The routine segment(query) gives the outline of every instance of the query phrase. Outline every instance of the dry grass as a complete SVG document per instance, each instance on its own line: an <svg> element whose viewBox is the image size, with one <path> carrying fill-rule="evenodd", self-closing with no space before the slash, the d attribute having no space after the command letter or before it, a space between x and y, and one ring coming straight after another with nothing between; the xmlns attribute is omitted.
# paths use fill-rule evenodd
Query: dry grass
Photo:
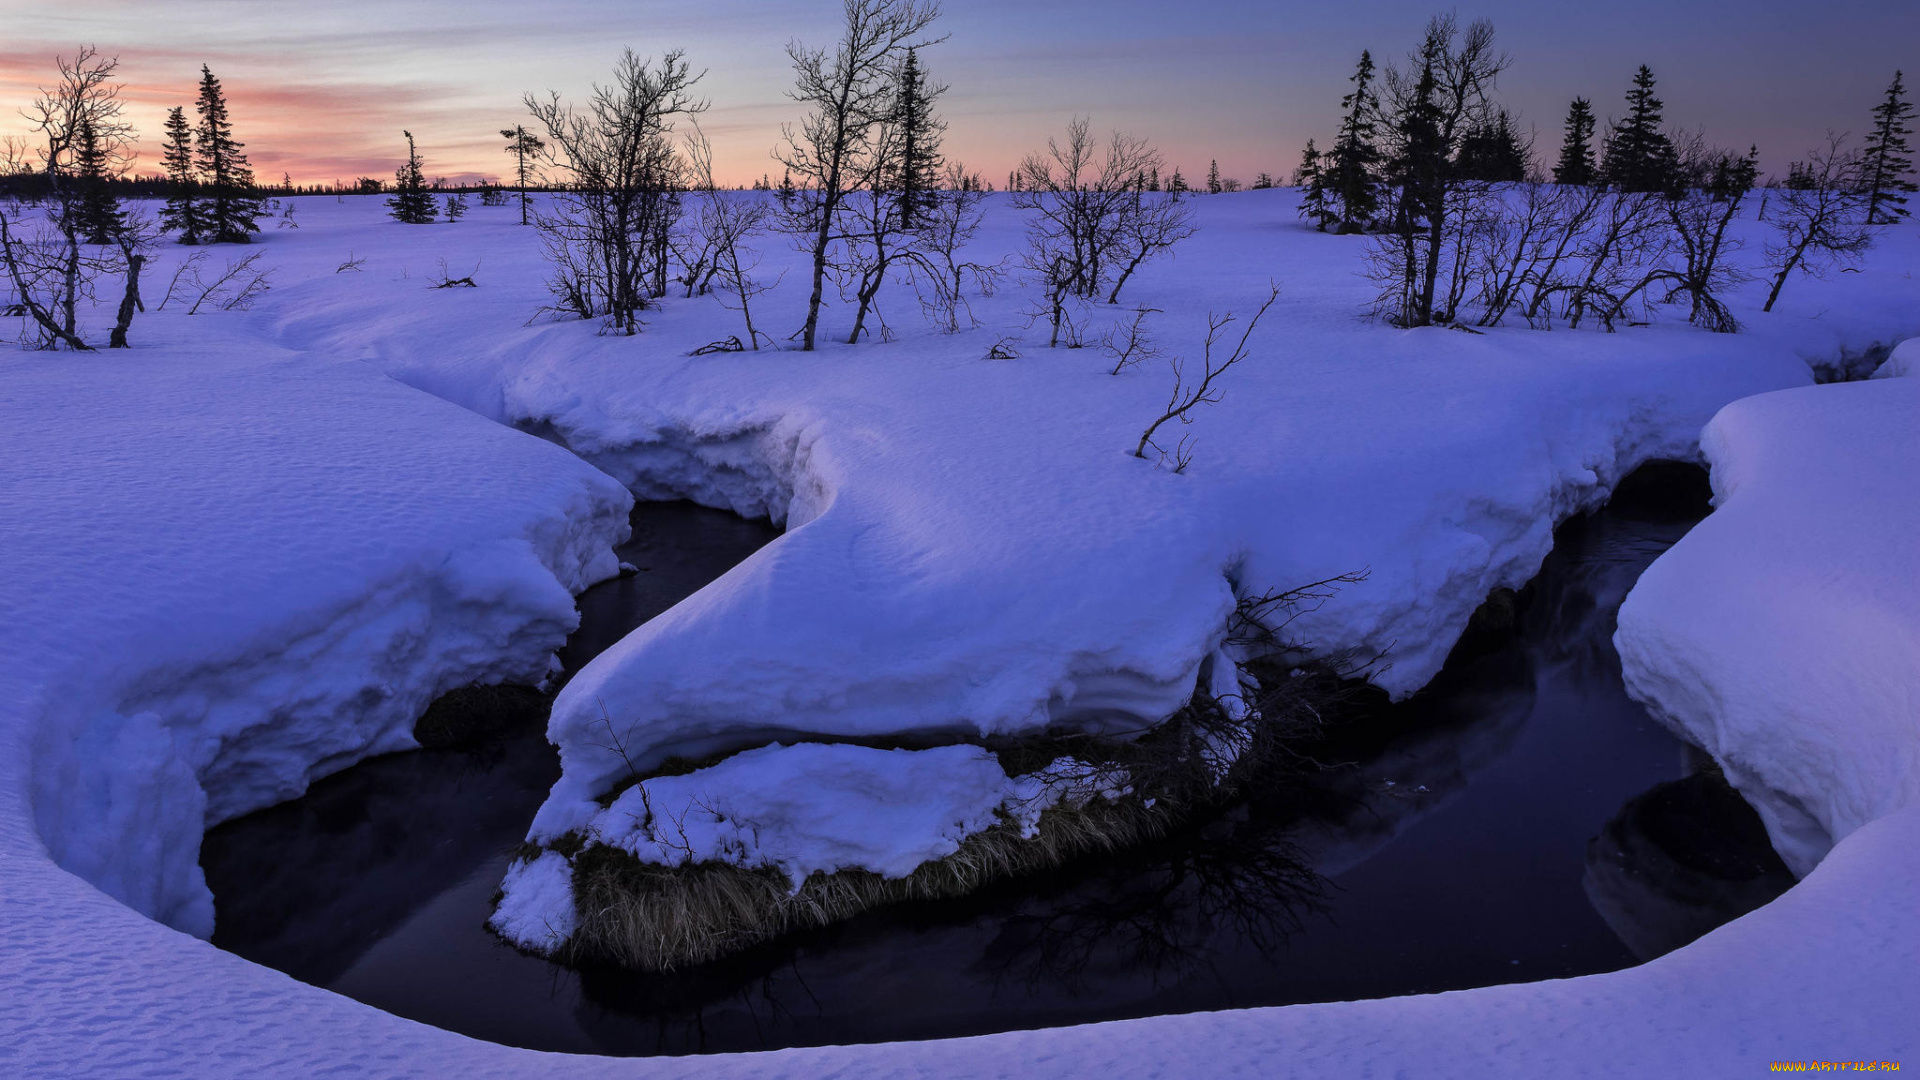
<svg viewBox="0 0 1920 1080"><path fill-rule="evenodd" d="M664 971L710 961L793 932L825 926L890 903L962 896L995 882L1052 869L1081 856L1118 850L1163 835L1173 820L1168 813L1130 797L1116 802L1097 799L1077 808L1057 807L1042 814L1035 837L1024 838L1014 823L1002 823L966 839L953 854L923 864L907 877L891 879L864 870L811 875L795 893L779 871L708 862L678 868L645 863L623 851L598 844L587 847L576 856L573 882L579 922L562 958L570 962L607 962L645 971Z"/></svg>

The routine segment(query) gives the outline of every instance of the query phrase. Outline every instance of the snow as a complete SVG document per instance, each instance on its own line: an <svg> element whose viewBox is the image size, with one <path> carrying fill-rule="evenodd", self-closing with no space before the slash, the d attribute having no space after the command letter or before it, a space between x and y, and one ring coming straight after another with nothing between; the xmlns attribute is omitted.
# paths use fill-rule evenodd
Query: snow
<svg viewBox="0 0 1920 1080"><path fill-rule="evenodd" d="M1920 381L1908 376L1779 392L1738 401L1720 412L1704 431L1703 445L1711 464L1717 511L1648 569L1621 609L1617 639L1629 691L1684 737L1713 753L1731 781L1761 813L1778 852L1798 874L1808 872L1839 838L1920 800ZM1920 339L1896 348L1888 368L1920 355Z"/></svg>
<svg viewBox="0 0 1920 1080"><path fill-rule="evenodd" d="M1668 322L1618 333L1397 331L1366 322L1355 241L1301 231L1287 191L1199 200L1199 235L1128 288L1155 308L1160 343L1192 356L1209 308L1247 311L1276 277L1283 293L1219 404L1196 417L1194 468L1181 476L1126 455L1169 387L1164 365L1107 376L1104 353L1045 349L1021 325L1022 287L978 301L983 329L949 336L925 330L905 295L882 301L899 340L797 354L686 355L734 328L714 300L671 301L631 340L531 317L545 299L534 238L488 207L458 225L411 229L384 221L376 200L300 200L301 229L269 231L258 246L277 287L252 314L151 312L135 323L132 353L0 358L0 613L0 1073L11 1075L719 1076L1270 1075L1279 1069L1354 1075L1597 1075L1658 1066L1718 1075L1785 1058L1911 1057L1920 954L1920 810L1911 808L1913 730L1884 715L1858 717L1795 776L1760 769L1755 781L1801 799L1837 846L1783 899L1645 967L1601 976L1408 999L1203 1014L929 1043L646 1062L553 1057L466 1041L313 989L203 944L210 909L194 858L203 824L281 799L361 756L407 747L412 720L436 693L474 680L539 679L574 618L568 594L611 573L629 495L685 497L786 523L787 535L606 653L567 686L551 728L567 771L532 831L542 837L589 824L626 766L602 749L601 703L639 764L803 738L959 738L1056 726L1115 731L1164 714L1189 694L1236 597L1366 568L1372 574L1293 627L1319 647L1391 651L1381 685L1402 695L1426 682L1487 592L1531 577L1559 519L1593 504L1643 459L1697 456L1700 426L1731 401L1808 383L1808 363L1862 355L1920 331L1910 285L1920 246L1894 231L1858 275L1792 283L1776 313L1760 316L1751 288L1734 303L1749 332L1715 337ZM1801 669L1850 659L1786 626L1772 590L1738 645ZM542 859L519 868L520 915L562 931L564 867ZM1820 534L1838 560L1892 535L1860 507L1846 529ZM1887 467L1822 478L1821 511L1894 477ZM796 324L804 286L793 272L755 313L780 331ZM979 242L989 259L1015 249L1018 222L1000 206ZM1755 716L1728 749L1777 746L1779 711ZM1868 584L1847 592L1868 615L1903 610ZM481 287L428 290L440 257ZM1708 450L1731 461L1748 450L1726 422ZM1725 515L1770 486L1763 470L1726 498ZM1765 403L1865 391L1846 385L1759 398ZM1845 649L1893 650L1846 624ZM1841 602L1795 594L1831 626ZM1022 359L980 359L1010 333ZM768 276L797 259L767 239ZM1875 394L1912 394L1894 378L1864 385ZM834 843L871 844L878 833L852 827ZM1846 691L1878 708L1883 682ZM1816 425L1841 440L1854 420Z"/></svg>
<svg viewBox="0 0 1920 1080"><path fill-rule="evenodd" d="M552 652L578 622L570 594L615 571L609 543L624 534L627 492L563 452L407 388L360 364L296 360L270 349L216 340L202 346L76 357L13 353L0 359L0 415L4 415L5 578L0 584L5 681L25 697L5 731L8 790L31 800L33 831L58 863L143 913L201 935L211 932L212 906L196 862L206 826L297 795L313 780L369 755L412 747L412 723L437 694L474 681L540 681Z"/></svg>
<svg viewBox="0 0 1920 1080"><path fill-rule="evenodd" d="M859 869L895 879L908 876L923 864L955 853L965 839L1000 823L1012 824L1031 837L1043 812L1059 805L1081 806L1095 797L1115 799L1131 792L1122 770L1097 768L1067 756L1034 774L1009 778L996 755L977 745L951 745L920 750L871 748L853 744L773 744L742 752L688 773L654 777L632 784L586 824L579 839L627 851L643 862L675 867L712 862L777 871L796 894L811 875ZM492 925L506 938L536 952L551 953L563 945L577 923L569 859L551 849L514 863L502 885L504 897Z"/></svg>
<svg viewBox="0 0 1920 1080"><path fill-rule="evenodd" d="M572 863L560 853L547 851L529 860L519 860L510 866L501 884L501 899L489 923L505 938L539 952L550 953L559 949L576 930L578 917L572 891Z"/></svg>

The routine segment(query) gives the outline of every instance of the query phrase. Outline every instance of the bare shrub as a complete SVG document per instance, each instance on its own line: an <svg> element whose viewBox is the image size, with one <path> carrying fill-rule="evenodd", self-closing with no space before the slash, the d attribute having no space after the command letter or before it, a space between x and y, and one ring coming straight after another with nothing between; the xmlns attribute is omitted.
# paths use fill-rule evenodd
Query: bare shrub
<svg viewBox="0 0 1920 1080"><path fill-rule="evenodd" d="M1210 314L1203 350L1202 374L1197 382L1188 379L1183 360L1177 357L1170 360L1174 376L1174 384L1165 412L1146 427L1132 455L1145 460L1148 447L1154 448L1163 464L1171 458L1174 472L1183 473L1192 460L1187 436L1170 452L1154 442L1154 435L1167 423L1177 420L1184 425L1191 423L1191 411L1201 405L1221 401L1221 390L1215 383L1224 373L1248 357L1248 340L1278 296L1278 286L1272 286L1267 297L1246 324L1231 352L1219 358L1216 351L1228 329L1237 320L1232 313Z"/></svg>
<svg viewBox="0 0 1920 1080"><path fill-rule="evenodd" d="M708 105L691 94L699 79L679 51L666 53L656 65L627 49L616 64L611 85L595 85L584 108L564 104L557 93L543 99L528 95L524 103L544 128L550 143L548 165L563 181L548 206L532 213L553 272L549 282L556 310L587 319L600 318L608 332L630 335L639 332L639 313L666 291L670 234L681 212L681 190L687 186L687 164L674 138L676 122L695 119Z"/></svg>

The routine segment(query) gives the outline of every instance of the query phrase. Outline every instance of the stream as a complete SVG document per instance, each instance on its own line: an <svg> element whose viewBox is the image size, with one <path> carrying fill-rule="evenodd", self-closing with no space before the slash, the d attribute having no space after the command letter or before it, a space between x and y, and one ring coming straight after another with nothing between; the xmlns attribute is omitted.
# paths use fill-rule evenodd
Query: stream
<svg viewBox="0 0 1920 1080"><path fill-rule="evenodd" d="M458 746L377 757L315 784L306 796L209 830L201 859L216 900L216 946L390 1012L492 1042L545 1050L637 1055L930 1038L1196 1010L1378 997L1578 975L1624 968L1669 951L1777 896L1793 883L1754 814L1702 755L1679 742L1625 695L1611 638L1616 610L1642 570L1707 512L1704 472L1659 462L1627 478L1607 508L1564 524L1540 575L1523 591L1491 600L1431 686L1403 704L1363 699L1313 757L1327 767L1149 845L948 901L891 907L696 969L660 975L565 967L514 951L483 926L511 853L560 770L538 714ZM622 558L641 569L581 596L582 625L560 656L570 671L775 537L772 527L686 504L640 504Z"/></svg>

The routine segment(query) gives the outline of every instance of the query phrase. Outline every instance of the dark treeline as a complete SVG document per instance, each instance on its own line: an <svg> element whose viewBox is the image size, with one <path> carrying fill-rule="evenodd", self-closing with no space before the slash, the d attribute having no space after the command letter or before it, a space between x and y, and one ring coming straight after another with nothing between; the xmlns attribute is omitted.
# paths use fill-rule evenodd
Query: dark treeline
<svg viewBox="0 0 1920 1080"><path fill-rule="evenodd" d="M1731 289L1763 273L1771 282L1764 310L1771 310L1790 277L1848 264L1873 242L1873 228L1906 219L1912 172L1911 113L1901 73L1896 72L1860 149L1839 135L1792 163L1786 175L1761 184L1757 147L1719 148L1701 133L1669 126L1653 70L1640 65L1625 91L1623 115L1602 125L1588 97L1570 102L1551 174L1540 169L1532 134L1496 98L1497 79L1510 64L1485 20L1463 28L1451 16L1438 16L1403 62L1382 69L1363 51L1341 104L1341 127L1325 150L1310 140L1294 178L1303 193L1299 213L1318 230L1367 236L1367 275L1378 285L1375 313L1396 325L1598 325L1611 329L1673 304L1685 305L1694 324L1725 333L1739 328L1723 297ZM1774 230L1758 266L1742 264L1732 227L1759 191L1757 217Z"/></svg>

